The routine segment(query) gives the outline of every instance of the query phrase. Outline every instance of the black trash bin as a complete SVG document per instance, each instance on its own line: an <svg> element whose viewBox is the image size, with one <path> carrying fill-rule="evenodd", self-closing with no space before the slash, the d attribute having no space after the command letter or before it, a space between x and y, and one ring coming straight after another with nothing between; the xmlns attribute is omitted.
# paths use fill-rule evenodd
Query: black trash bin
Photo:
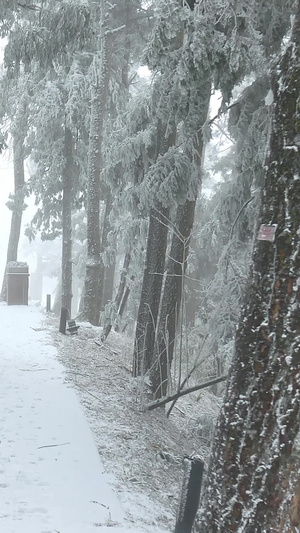
<svg viewBox="0 0 300 533"><path fill-rule="evenodd" d="M29 276L29 268L27 264L22 262L10 262L7 266L7 305L28 305L28 298Z"/></svg>

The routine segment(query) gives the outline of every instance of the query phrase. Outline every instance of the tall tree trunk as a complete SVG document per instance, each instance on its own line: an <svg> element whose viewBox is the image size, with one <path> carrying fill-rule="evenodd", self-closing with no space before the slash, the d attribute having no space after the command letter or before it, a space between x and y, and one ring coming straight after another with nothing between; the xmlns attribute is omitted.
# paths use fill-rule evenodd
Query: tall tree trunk
<svg viewBox="0 0 300 533"><path fill-rule="evenodd" d="M176 331L178 320L181 314L181 305L185 280L184 279L189 251L189 247L194 220L196 203L196 195L193 199L187 198L184 204L178 206L175 221L175 228L173 232L171 249L166 271L166 277L155 341L149 348L152 352L149 357L152 362L151 380L153 393L156 399L166 394L168 385L168 378L173 358ZM203 76L202 93L202 107L199 119L201 126L196 134L194 134L193 147L190 156L192 163L191 187L195 192L200 187L204 153L204 145L202 127L207 118L209 107L211 88L210 80Z"/></svg>
<svg viewBox="0 0 300 533"><path fill-rule="evenodd" d="M290 517L282 521L284 505L293 497L294 481L290 473L290 464L295 438L299 432L300 347L300 186L299 171L300 165L299 140L300 136L299 105L300 83L300 0L298 5L291 43L274 72L272 86L274 97L274 116L265 184L262 193L262 204L259 223L265 225L265 241L261 231L254 245L253 263L241 318L236 337L235 354L231 368L225 400L218 423L211 461L200 528L201 533L233 532L262 533L296 531ZM278 225L273 243L270 224Z"/></svg>
<svg viewBox="0 0 300 533"><path fill-rule="evenodd" d="M126 253L124 257L124 261L120 277L120 280L118 289L115 300L115 305L118 310L122 301L125 289L129 266L131 261L131 257L130 253Z"/></svg>
<svg viewBox="0 0 300 533"><path fill-rule="evenodd" d="M64 140L64 149L65 165L63 175L63 188L62 211L62 285L61 306L67 308L69 311L69 315L71 316L72 289L72 215L73 193L73 170L74 166L73 161L73 140L72 133L69 128L65 125Z"/></svg>
<svg viewBox="0 0 300 533"><path fill-rule="evenodd" d="M135 339L133 367L133 376L142 375L151 368L153 349L155 337L155 331L159 308L164 270L168 231L167 222L169 215L169 208L165 208L161 205L157 205L157 210L152 208L150 215L145 263L140 302L138 312Z"/></svg>
<svg viewBox="0 0 300 533"><path fill-rule="evenodd" d="M157 336L154 347L155 351L152 358L155 362L151 372L151 376L152 388L155 398L159 398L165 395L167 391L169 369L172 363L177 322L181 312L180 307L183 294L184 275L186 270L190 238L193 225L196 201L196 200L187 200L183 205L179 205L176 216L175 228L172 239L171 249L166 271L166 277L160 314Z"/></svg>
<svg viewBox="0 0 300 533"><path fill-rule="evenodd" d="M24 209L25 187L24 164L24 143L25 135L21 134L15 134L13 137L13 156L14 178L14 195L12 209L11 223L7 253L7 258L6 263L18 260L18 248L20 236L23 211ZM7 300L7 287L6 272L5 270L1 293L1 300Z"/></svg>
<svg viewBox="0 0 300 533"><path fill-rule="evenodd" d="M135 338L133 362L133 376L142 375L151 368L153 360L153 352L156 326L158 315L165 264L168 232L169 207L163 207L161 203L157 202L156 206L150 210L148 235L144 270L140 302L138 312ZM174 125L172 130L166 139L166 134L167 124L162 124L159 120L157 131L157 140L158 154L162 155L167 153L168 149L176 144L176 129Z"/></svg>
<svg viewBox="0 0 300 533"><path fill-rule="evenodd" d="M100 177L102 165L102 147L106 106L108 99L111 62L111 39L108 32L108 27L105 26L104 21L106 17L106 1L102 0L102 27L103 33L101 36L101 54L100 59L94 58L94 79L92 83L91 96L91 112L89 142L88 171L88 194L87 217L87 256L86 271L84 289L84 303L83 318L95 325L99 325L100 311L99 284L100 274Z"/></svg>

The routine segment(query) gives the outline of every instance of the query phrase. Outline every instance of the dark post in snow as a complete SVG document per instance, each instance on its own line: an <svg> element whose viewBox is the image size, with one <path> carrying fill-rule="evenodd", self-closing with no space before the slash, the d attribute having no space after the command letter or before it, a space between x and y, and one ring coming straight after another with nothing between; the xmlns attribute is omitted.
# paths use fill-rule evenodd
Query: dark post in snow
<svg viewBox="0 0 300 533"><path fill-rule="evenodd" d="M67 333L66 332L66 324L67 320L69 317L69 311L66 307L62 307L61 310L60 321L59 332L63 334Z"/></svg>
<svg viewBox="0 0 300 533"><path fill-rule="evenodd" d="M198 456L191 456L184 459L185 469L177 519L174 533L191 533L194 520L199 506L200 495L204 466L204 461Z"/></svg>
<svg viewBox="0 0 300 533"><path fill-rule="evenodd" d="M51 295L49 294L47 294L46 299L46 311L49 312L51 311Z"/></svg>

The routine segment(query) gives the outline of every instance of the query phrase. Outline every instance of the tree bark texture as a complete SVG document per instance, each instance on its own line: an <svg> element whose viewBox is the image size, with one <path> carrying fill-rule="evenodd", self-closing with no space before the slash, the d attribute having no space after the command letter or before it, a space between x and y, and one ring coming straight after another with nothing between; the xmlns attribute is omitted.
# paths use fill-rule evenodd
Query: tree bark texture
<svg viewBox="0 0 300 533"><path fill-rule="evenodd" d="M171 248L166 271L166 277L161 308L156 340L154 347L154 358L152 354L154 364L151 371L152 390L155 398L160 398L166 395L167 391L169 370L172 364L176 329L177 324L180 313L180 307L182 296L182 292L188 256L190 238L194 220L196 200L186 200L186 202L178 207L176 215L175 229L173 234Z"/></svg>
<svg viewBox="0 0 300 533"><path fill-rule="evenodd" d="M63 175L63 187L62 210L62 289L61 306L69 310L69 314L71 317L72 287L72 215L73 193L73 139L71 130L65 125L64 140L64 153L65 163Z"/></svg>
<svg viewBox="0 0 300 533"><path fill-rule="evenodd" d="M135 340L133 368L133 376L144 375L151 368L155 336L155 332L160 302L162 282L164 273L166 249L167 245L169 208L165 208L161 205L157 205L157 209L151 209L150 215L146 255L141 295L138 313Z"/></svg>
<svg viewBox="0 0 300 533"><path fill-rule="evenodd" d="M190 178L191 190L194 189L194 195L187 198L184 204L178 206L175 221L170 254L167 265L165 282L158 325L156 333L155 342L148 348L153 351L149 356L152 361L151 380L154 397L159 398L167 394L168 378L173 358L176 330L181 311L181 305L183 294L185 279L184 280L189 251L189 247L194 221L196 202L196 195L201 183L204 149L202 127L207 118L211 91L211 81L204 76L202 84L202 94L203 102L199 119L201 126L193 137L193 148L189 154L192 162L192 174Z"/></svg>
<svg viewBox="0 0 300 533"><path fill-rule="evenodd" d="M133 376L143 375L151 368L153 361L153 354L155 338L155 333L158 315L165 264L166 250L167 246L169 215L170 211L169 207L164 207L158 200L155 207L150 210L146 254L143 278L140 302L138 311L133 360ZM176 143L176 128L174 124L170 133L166 135L168 125L158 121L157 130L157 156L165 154Z"/></svg>
<svg viewBox="0 0 300 533"><path fill-rule="evenodd" d="M274 70L272 85L274 96L273 130L271 137L265 184L262 193L260 224L278 224L274 242L256 239L253 255L253 262L243 309L236 337L235 354L231 368L225 400L218 422L211 460L200 528L201 533L223 533L227 532L260 533L298 531L288 515L282 520L284 508L291 498L294 490L290 467L294 440L299 431L300 371L300 181L299 173L300 163L300 1L291 41L282 59Z"/></svg>
<svg viewBox="0 0 300 533"><path fill-rule="evenodd" d="M111 65L111 44L109 35L103 21L103 34L101 40L101 58L94 60L94 69L95 73L91 93L91 112L89 142L88 171L88 189L87 212L87 259L84 292L84 305L83 318L95 325L99 325L100 311L99 284L100 274L100 178L102 166L102 146L104 130L104 123L109 90L109 84ZM103 7L105 3L103 0Z"/></svg>
<svg viewBox="0 0 300 533"><path fill-rule="evenodd" d="M13 201L10 231L7 252L7 258L6 263L18 260L18 248L20 236L22 219L24 207L25 191L24 162L24 145L25 135L21 132L18 136L16 132L13 138L13 154L14 176L14 197ZM1 300L6 300L7 296L7 288L6 273L5 271L1 293Z"/></svg>

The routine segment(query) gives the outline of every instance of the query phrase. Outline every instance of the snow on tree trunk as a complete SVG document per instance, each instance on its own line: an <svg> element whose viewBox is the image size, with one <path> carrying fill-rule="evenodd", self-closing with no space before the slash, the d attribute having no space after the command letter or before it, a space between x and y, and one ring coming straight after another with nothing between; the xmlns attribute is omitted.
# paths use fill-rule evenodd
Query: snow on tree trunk
<svg viewBox="0 0 300 533"><path fill-rule="evenodd" d="M133 376L142 375L152 367L156 325L159 309L164 271L168 232L169 207L164 207L158 200L156 204L150 211L145 263L140 302L138 311L134 350L133 365ZM166 130L171 125L165 124L159 119L157 129L157 156L166 154L171 147L175 145L176 137L176 129L173 124L168 135Z"/></svg>
<svg viewBox="0 0 300 533"><path fill-rule="evenodd" d="M176 328L180 311L185 270L186 270L190 238L193 225L196 200L186 200L186 202L178 207L175 222L175 228L172 239L171 249L166 271L166 277L160 314L157 336L155 344L155 354L152 360L156 360L151 372L152 389L156 399L166 395L167 391L169 371L172 363L174 347Z"/></svg>
<svg viewBox="0 0 300 533"><path fill-rule="evenodd" d="M104 122L109 90L109 84L111 64L111 54L110 37L107 28L104 23L106 10L106 2L103 0L101 4L103 21L102 20L101 51L100 58L95 57L93 62L94 74L94 80L92 81L91 98L91 112L89 142L88 169L88 191L87 214L87 258L84 291L84 303L83 318L95 325L99 325L100 311L99 284L100 274L100 177L102 165L102 147L104 128Z"/></svg>
<svg viewBox="0 0 300 533"><path fill-rule="evenodd" d="M6 263L18 260L18 249L24 205L25 192L24 163L24 135L15 133L13 137L13 154L14 176L14 196L11 211L12 209L11 223L7 253L7 258ZM1 300L6 300L7 296L7 289L6 272L5 270L1 293Z"/></svg>
<svg viewBox="0 0 300 533"><path fill-rule="evenodd" d="M175 220L170 253L166 271L166 277L162 299L159 320L154 342L149 347L150 353L149 358L152 363L151 377L152 389L155 398L159 398L167 394L168 379L173 358L176 330L179 317L183 320L183 315L181 307L185 280L185 273L189 251L189 247L194 221L197 191L201 183L201 177L204 154L204 145L202 127L205 122L208 114L211 89L210 76L203 76L202 95L202 105L199 117L198 131L194 133L192 146L186 149L192 162L190 182L190 188L195 194L190 193L184 204L178 206ZM179 381L181 381L181 375L179 370ZM183 353L180 348L180 359Z"/></svg>
<svg viewBox="0 0 300 533"><path fill-rule="evenodd" d="M200 527L201 533L234 532L259 533L293 531L289 513L282 521L284 508L291 498L293 487L293 478L290 474L290 464L295 438L299 430L300 372L300 185L299 169L300 165L300 1L298 7L291 43L273 72L272 90L274 95L274 113L265 184L263 188L260 224L278 225L274 241L256 239L253 255L253 263L239 327L237 331L235 353L230 373L225 400L218 422L211 460Z"/></svg>
<svg viewBox="0 0 300 533"><path fill-rule="evenodd" d="M63 187L62 210L62 285L61 306L67 308L71 317L72 287L72 215L73 193L73 185L72 181L73 175L73 142L72 133L69 128L65 125L64 151L65 165L63 175Z"/></svg>
<svg viewBox="0 0 300 533"><path fill-rule="evenodd" d="M131 256L128 251L125 255L122 269L120 274L120 278L118 290L115 297L114 304L115 308L118 313L123 299L125 290L128 271L131 260ZM101 336L101 340L104 342L108 336L111 331L112 327L112 321L110 321L105 327Z"/></svg>
<svg viewBox="0 0 300 533"><path fill-rule="evenodd" d="M167 221L169 214L169 208L164 208L158 204L156 209L151 209L150 215L145 264L140 302L138 312L135 340L133 368L133 376L142 375L151 368L155 336L155 331L159 308L164 270L168 231Z"/></svg>

